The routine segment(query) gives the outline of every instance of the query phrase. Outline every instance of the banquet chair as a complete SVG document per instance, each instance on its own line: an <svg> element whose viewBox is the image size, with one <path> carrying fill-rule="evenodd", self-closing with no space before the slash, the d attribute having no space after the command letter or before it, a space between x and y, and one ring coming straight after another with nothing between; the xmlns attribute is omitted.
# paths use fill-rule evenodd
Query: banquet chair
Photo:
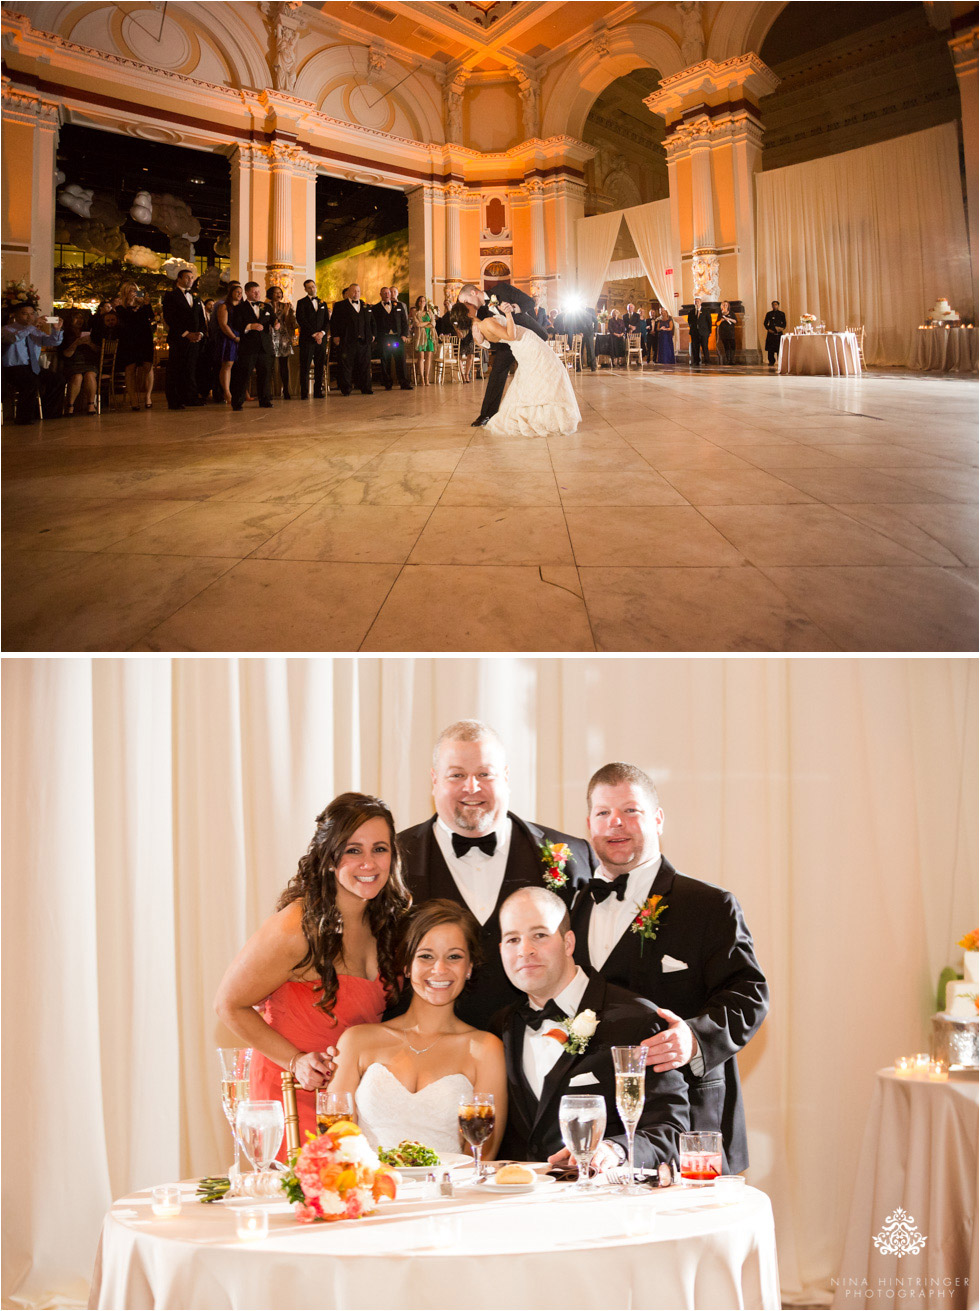
<svg viewBox="0 0 980 1311"><path fill-rule="evenodd" d="M489 348L485 343L477 346L474 342L474 375L478 377L482 380L486 375L489 369Z"/></svg>
<svg viewBox="0 0 980 1311"><path fill-rule="evenodd" d="M626 367L629 368L631 360L635 359L642 371L644 364L642 348L642 340L639 332L631 332L627 334L627 350Z"/></svg>
<svg viewBox="0 0 980 1311"><path fill-rule="evenodd" d="M563 364L566 364L568 348L567 337L556 334L554 337L549 339L547 344Z"/></svg>
<svg viewBox="0 0 980 1311"><path fill-rule="evenodd" d="M864 348L865 328L863 324L858 328L854 330L858 341L858 349L859 359L862 370L866 369L866 364Z"/></svg>
<svg viewBox="0 0 980 1311"><path fill-rule="evenodd" d="M282 1097L285 1126L285 1136L287 1152L287 1158L300 1148L297 1106L295 1092L295 1080L288 1070L283 1070L281 1074Z"/></svg>
<svg viewBox="0 0 980 1311"><path fill-rule="evenodd" d="M447 367L450 371L450 376L454 366L458 374L460 369L459 354L459 341L457 337L439 336L435 364L435 381L440 384L444 382Z"/></svg>
<svg viewBox="0 0 980 1311"><path fill-rule="evenodd" d="M106 388L109 400L110 409L115 409L116 386L116 355L118 342L114 340L103 339L100 350L99 367L97 379L95 403L97 413L101 415L101 408L103 387Z"/></svg>
<svg viewBox="0 0 980 1311"><path fill-rule="evenodd" d="M582 371L582 353L583 333L575 333L573 336L568 366L573 371Z"/></svg>

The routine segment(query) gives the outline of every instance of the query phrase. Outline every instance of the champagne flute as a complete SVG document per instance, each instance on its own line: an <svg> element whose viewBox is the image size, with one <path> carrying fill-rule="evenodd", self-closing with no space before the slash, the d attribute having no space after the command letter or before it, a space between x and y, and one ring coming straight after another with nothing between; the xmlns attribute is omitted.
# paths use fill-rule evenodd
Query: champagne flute
<svg viewBox="0 0 980 1311"><path fill-rule="evenodd" d="M233 1135L235 1156L233 1169L236 1175L240 1173L240 1145L235 1126L236 1114L238 1103L249 1098L249 1077L252 1048L216 1048L221 1076L222 1107Z"/></svg>
<svg viewBox="0 0 980 1311"><path fill-rule="evenodd" d="M641 1046L631 1047L615 1047L611 1049L614 1063L617 1109L628 1135L628 1182L620 1191L628 1195L643 1195L644 1191L636 1182L634 1168L634 1147L635 1131L644 1106L645 1078L645 1049Z"/></svg>
<svg viewBox="0 0 980 1311"><path fill-rule="evenodd" d="M458 1108L458 1117L459 1127L464 1139L473 1149L475 1161L475 1178L478 1182L482 1177L482 1168L481 1157L483 1145L493 1132L495 1120L494 1099L492 1095L480 1095L475 1093L472 1097L461 1095Z"/></svg>
<svg viewBox="0 0 980 1311"><path fill-rule="evenodd" d="M564 1095L561 1099L559 1110L559 1121L563 1142L575 1160L578 1168L578 1176L575 1186L576 1194L589 1189L588 1175L592 1160L605 1132L606 1120L606 1107L604 1097L597 1095Z"/></svg>
<svg viewBox="0 0 980 1311"><path fill-rule="evenodd" d="M274 1100L244 1100L239 1103L236 1112L236 1127L242 1146L255 1170L261 1172L269 1167L277 1154L283 1138L285 1123L282 1103Z"/></svg>

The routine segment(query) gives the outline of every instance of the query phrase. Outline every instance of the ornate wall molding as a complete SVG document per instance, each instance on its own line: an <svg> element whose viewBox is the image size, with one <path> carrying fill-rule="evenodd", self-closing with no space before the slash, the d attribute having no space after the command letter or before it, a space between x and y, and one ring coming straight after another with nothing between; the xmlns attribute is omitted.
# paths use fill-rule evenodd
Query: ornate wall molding
<svg viewBox="0 0 980 1311"><path fill-rule="evenodd" d="M32 126L42 123L55 127L60 126L62 119L61 105L40 95L13 85L10 79L4 75L2 83L2 102L3 114L6 120Z"/></svg>

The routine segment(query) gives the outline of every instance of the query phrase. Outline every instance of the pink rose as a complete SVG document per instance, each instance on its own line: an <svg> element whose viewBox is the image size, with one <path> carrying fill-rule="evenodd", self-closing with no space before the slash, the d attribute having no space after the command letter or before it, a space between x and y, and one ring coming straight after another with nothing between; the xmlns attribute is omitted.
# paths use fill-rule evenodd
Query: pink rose
<svg viewBox="0 0 980 1311"><path fill-rule="evenodd" d="M317 1218L317 1212L310 1206L299 1203L295 1203L294 1212L297 1219L301 1222L307 1223L314 1222Z"/></svg>

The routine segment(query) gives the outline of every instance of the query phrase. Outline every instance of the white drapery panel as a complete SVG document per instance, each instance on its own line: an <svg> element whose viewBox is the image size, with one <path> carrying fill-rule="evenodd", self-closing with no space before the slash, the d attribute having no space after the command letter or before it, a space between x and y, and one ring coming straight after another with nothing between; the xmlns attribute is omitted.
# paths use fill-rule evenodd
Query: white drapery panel
<svg viewBox="0 0 980 1311"><path fill-rule="evenodd" d="M589 307L594 307L603 285L607 278L607 272L622 220L622 210L603 214L577 220L578 293Z"/></svg>
<svg viewBox="0 0 980 1311"><path fill-rule="evenodd" d="M646 270L642 261L638 258L628 258L620 260L612 261L607 268L607 280L616 280L646 276Z"/></svg>
<svg viewBox="0 0 980 1311"><path fill-rule="evenodd" d="M756 175L758 222L758 304L767 306L778 298L791 327L802 313L812 313L833 329L866 325L865 355L869 364L904 365L909 355L912 335L938 297L945 295L964 317L975 312L955 123L947 123L921 132L825 158Z"/></svg>
<svg viewBox="0 0 980 1311"><path fill-rule="evenodd" d="M666 308L675 322L675 339L677 334L675 290L674 275L666 271L672 267L670 201L665 199L624 210L624 216L647 276L661 305Z"/></svg>
<svg viewBox="0 0 980 1311"><path fill-rule="evenodd" d="M828 1287L842 1250L852 1176L877 1068L924 1045L939 970L960 957L954 941L977 922L977 668L972 660L505 659L46 659L3 662L3 840L5 1302L20 1305L83 1305L102 1214L112 1198L155 1182L223 1170L231 1157L211 1048L224 1039L210 1006L226 963L273 906L312 833L314 816L336 792L353 788L379 793L405 826L430 814L429 771L432 740L454 718L477 716L494 724L509 747L513 810L574 833L584 833L584 793L590 772L611 758L635 761L656 777L667 817L663 847L680 869L730 888L741 900L772 988L771 1016L740 1058L750 1134L750 1180L773 1197L784 1294L801 1298Z"/></svg>

